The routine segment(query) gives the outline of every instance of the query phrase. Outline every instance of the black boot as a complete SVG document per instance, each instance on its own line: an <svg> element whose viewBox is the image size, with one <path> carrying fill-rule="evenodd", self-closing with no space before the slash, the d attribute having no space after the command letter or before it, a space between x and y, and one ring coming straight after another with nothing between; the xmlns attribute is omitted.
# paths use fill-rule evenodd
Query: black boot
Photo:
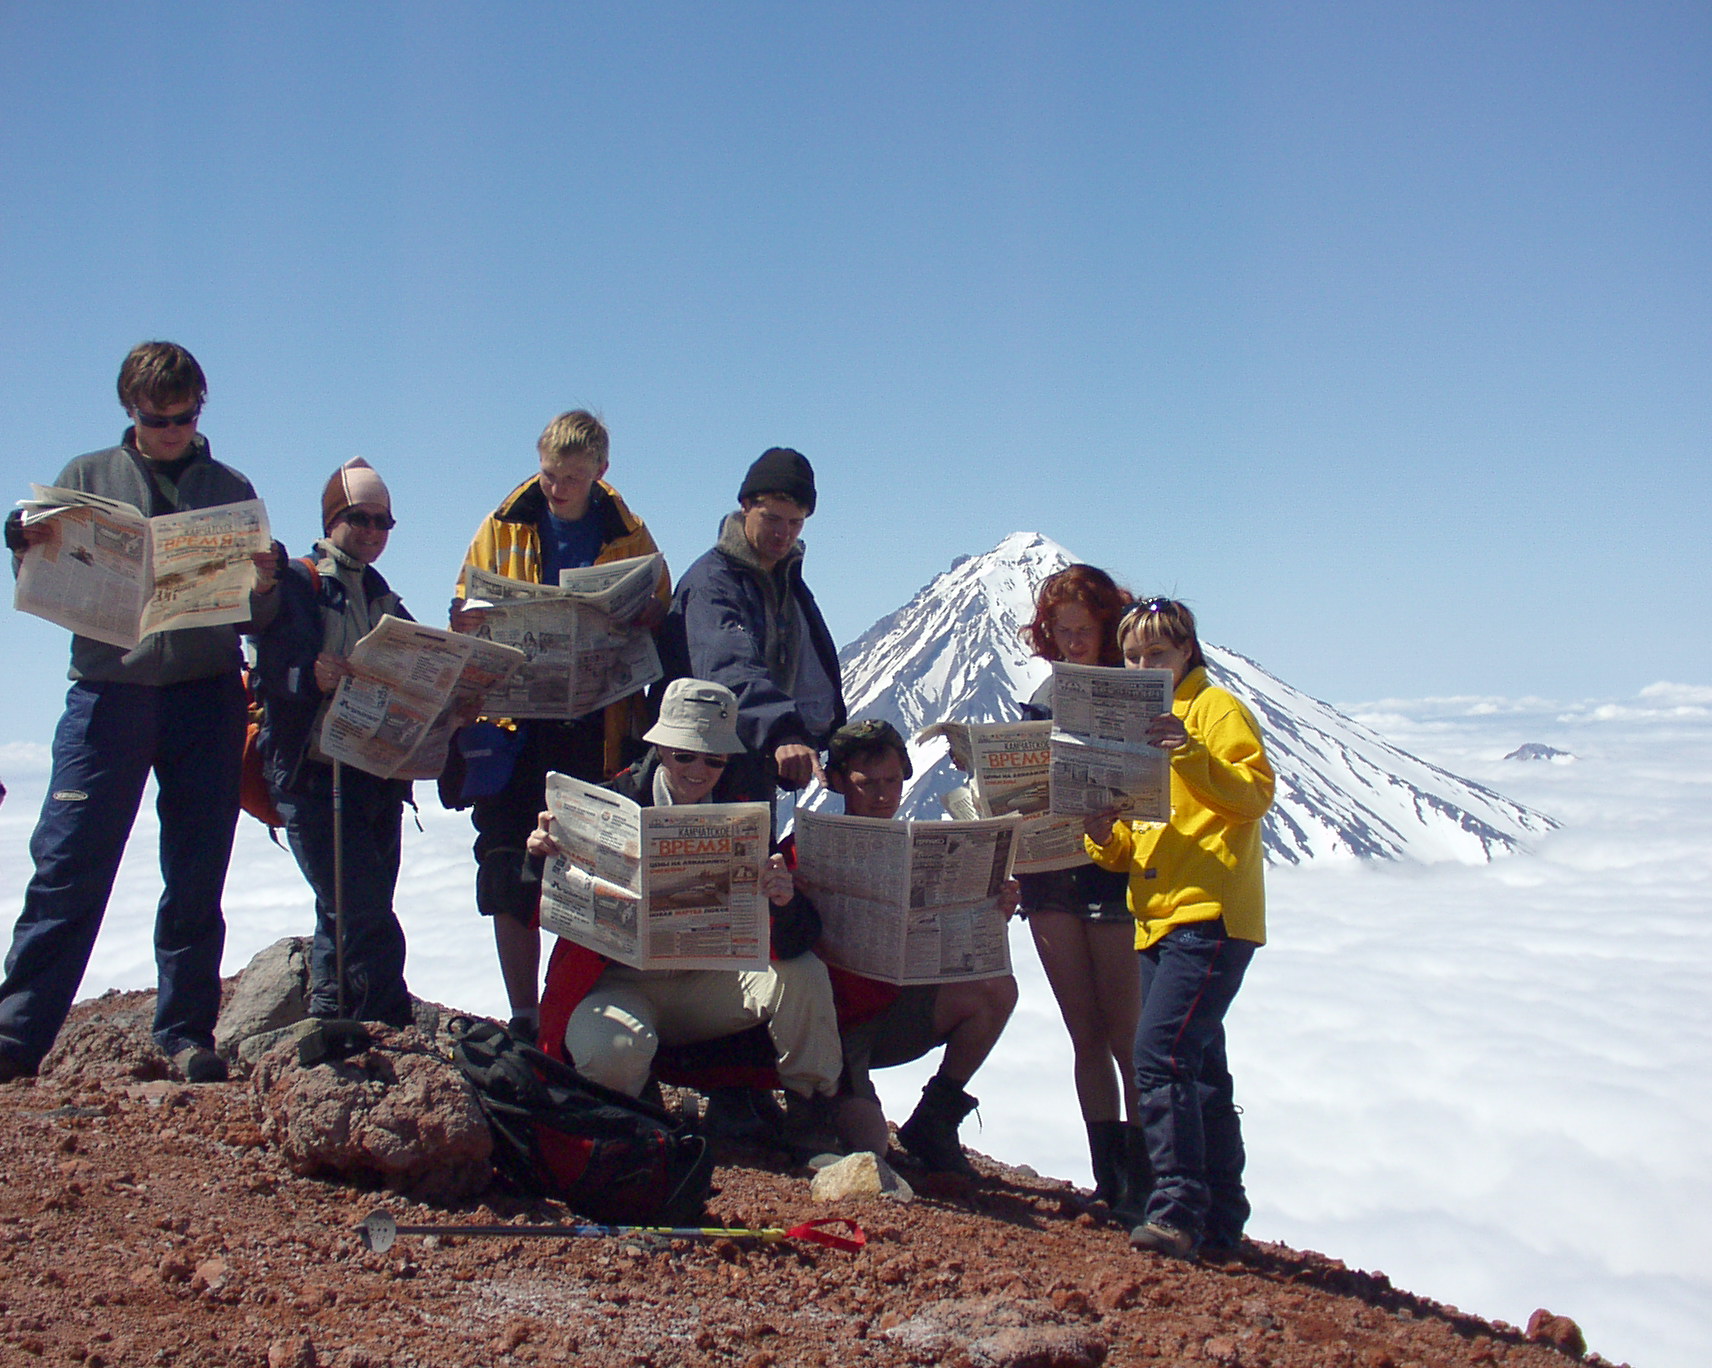
<svg viewBox="0 0 1712 1368"><path fill-rule="evenodd" d="M1113 1209L1113 1216L1124 1224L1134 1227L1144 1223L1148 1199L1153 1188L1154 1176L1146 1145L1145 1133L1140 1126L1122 1126L1124 1180L1124 1197Z"/></svg>
<svg viewBox="0 0 1712 1368"><path fill-rule="evenodd" d="M964 1155L958 1135L960 1121L978 1105L978 1101L949 1079L936 1075L924 1087L921 1100L912 1114L898 1129L899 1138L913 1159L931 1172L953 1173L968 1177L978 1176Z"/></svg>
<svg viewBox="0 0 1712 1368"><path fill-rule="evenodd" d="M1094 1198L1115 1210L1123 1200L1126 1192L1126 1169L1125 1128L1120 1121L1086 1122L1094 1184Z"/></svg>

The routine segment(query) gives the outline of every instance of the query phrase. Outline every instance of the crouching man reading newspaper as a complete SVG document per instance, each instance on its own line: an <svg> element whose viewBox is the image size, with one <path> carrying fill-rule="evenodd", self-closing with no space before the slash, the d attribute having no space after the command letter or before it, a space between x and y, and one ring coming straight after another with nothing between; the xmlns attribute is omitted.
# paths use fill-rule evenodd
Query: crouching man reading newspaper
<svg viewBox="0 0 1712 1368"><path fill-rule="evenodd" d="M895 985L835 967L831 970L842 1035L844 1070L839 1093L838 1130L848 1148L885 1154L889 1145L888 1125L869 1071L912 1062L943 1046L941 1064L911 1116L899 1128L899 1137L913 1160L930 1171L974 1175L960 1144L958 1125L978 1103L965 1088L997 1042L1015 1007L1019 990L1012 974L954 982ZM829 740L826 784L843 799L847 816L889 819L896 817L912 767L903 737L887 721L867 720L841 727ZM1012 879L1004 884L998 906L1007 919L1016 913L1019 885Z"/></svg>
<svg viewBox="0 0 1712 1368"><path fill-rule="evenodd" d="M839 1040L828 971L811 949L820 929L812 905L796 893L783 857L773 854L762 869L759 889L769 903L770 963L758 970L632 968L561 935L551 956L542 1003L542 1048L573 1063L586 1077L637 1097L647 1086L658 1049L736 1037L764 1023L777 1057L776 1074L787 1098L776 1141L799 1158L837 1148L832 1103L840 1072ZM730 758L742 751L735 727L737 700L724 685L683 678L667 687L659 720L643 737L653 747L644 758L603 786L639 804L653 808L723 802ZM554 833L552 814L544 812L528 841L528 852L540 862L565 853ZM765 842L764 815L758 832Z"/></svg>

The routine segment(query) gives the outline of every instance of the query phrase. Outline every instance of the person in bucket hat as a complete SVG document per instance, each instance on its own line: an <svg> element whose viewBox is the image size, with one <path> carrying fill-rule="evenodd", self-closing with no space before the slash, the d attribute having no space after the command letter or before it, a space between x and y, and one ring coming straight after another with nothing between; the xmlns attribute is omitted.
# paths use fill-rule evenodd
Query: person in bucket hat
<svg viewBox="0 0 1712 1368"><path fill-rule="evenodd" d="M842 1058L827 966L811 951L821 926L812 905L796 891L784 857L774 853L763 875L761 890L770 903L770 964L765 970L639 970L609 960L563 937L551 955L542 1007L542 1049L568 1060L587 1077L636 1097L647 1087L660 1047L684 1046L734 1037L765 1024L786 1098L784 1114L773 1118L779 1144L800 1157L837 1147L833 1102ZM664 692L659 719L645 734L651 752L605 786L646 807L730 801L731 759L739 753L737 699L730 689L709 680L675 679ZM540 860L558 852L544 811L527 847Z"/></svg>

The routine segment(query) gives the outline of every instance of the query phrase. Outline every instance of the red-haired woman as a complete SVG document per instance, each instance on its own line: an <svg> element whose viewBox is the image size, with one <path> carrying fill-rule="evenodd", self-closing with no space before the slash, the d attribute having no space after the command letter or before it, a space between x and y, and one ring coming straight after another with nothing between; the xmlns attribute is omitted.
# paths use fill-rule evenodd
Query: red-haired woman
<svg viewBox="0 0 1712 1368"><path fill-rule="evenodd" d="M1064 871L1021 875L1021 906L1072 1041L1076 1090L1087 1129L1097 1199L1126 1210L1144 1204L1151 1181L1139 1130L1131 1057L1140 1010L1140 982L1134 947L1135 925L1127 901L1127 875L1100 869L1090 862ZM1034 618L1022 631L1023 641L1042 659L1086 665L1121 666L1116 625L1132 599L1105 571L1078 563L1049 576L1040 586ZM1049 677L1023 707L1024 718L1039 720L1051 717L1052 691Z"/></svg>

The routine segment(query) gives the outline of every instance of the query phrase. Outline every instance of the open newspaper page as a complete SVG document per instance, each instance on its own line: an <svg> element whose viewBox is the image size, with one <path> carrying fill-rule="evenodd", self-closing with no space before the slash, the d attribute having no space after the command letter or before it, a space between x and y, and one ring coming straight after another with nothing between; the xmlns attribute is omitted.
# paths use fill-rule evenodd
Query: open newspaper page
<svg viewBox="0 0 1712 1368"><path fill-rule="evenodd" d="M620 794L556 773L548 774L545 801L552 815L550 830L562 853L548 859L544 864L540 916L542 927L631 967L645 967L642 918L641 807Z"/></svg>
<svg viewBox="0 0 1712 1368"><path fill-rule="evenodd" d="M521 653L501 644L416 623L388 614L353 649L349 662L355 674L342 679L330 702L318 740L324 755L383 778L436 778L444 768L456 713L499 686L521 665Z"/></svg>
<svg viewBox="0 0 1712 1368"><path fill-rule="evenodd" d="M1051 738L1051 809L1054 813L1082 815L1114 807L1132 821L1167 822L1170 816L1169 756L1145 740L1149 719L1171 709L1173 686L1171 671L1053 663L1053 714Z"/></svg>
<svg viewBox="0 0 1712 1368"><path fill-rule="evenodd" d="M759 885L769 851L769 813L765 804L702 804L645 808L614 792L556 773L548 775L547 806L552 815L552 835L563 853L545 862L541 922L545 928L636 969L762 970L768 965L770 912Z"/></svg>
<svg viewBox="0 0 1712 1368"><path fill-rule="evenodd" d="M256 580L251 554L271 547L271 534L262 502L253 500L147 518L132 505L75 490L32 485L34 498L20 504L26 526L52 520L58 540L31 548L22 557L15 592L15 606L83 635L124 649L134 648L146 636L163 630L244 622L250 617L249 596Z"/></svg>
<svg viewBox="0 0 1712 1368"><path fill-rule="evenodd" d="M487 621L477 635L512 646L524 653L525 665L485 706L490 716L568 720L585 716L640 690L661 677L662 671L652 632L629 624L657 586L663 559L657 554L563 572L560 586L540 585L465 566L467 603L488 608Z"/></svg>
<svg viewBox="0 0 1712 1368"><path fill-rule="evenodd" d="M953 817L1000 817L1015 813L1020 816L1015 873L1034 873L1071 868L1090 862L1084 847L1081 819L1049 813L1052 723L1044 721L1006 723L939 723L924 730L917 740L942 735L948 738L954 763L970 774L969 805L965 810L946 804Z"/></svg>
<svg viewBox="0 0 1712 1368"><path fill-rule="evenodd" d="M998 902L1003 884L1010 876L1018 824L1012 819L940 822L908 822L833 815L799 809L795 827L799 879L821 915L824 952L830 962L865 976L896 984L956 982L998 976L1010 971L1008 934Z"/></svg>

